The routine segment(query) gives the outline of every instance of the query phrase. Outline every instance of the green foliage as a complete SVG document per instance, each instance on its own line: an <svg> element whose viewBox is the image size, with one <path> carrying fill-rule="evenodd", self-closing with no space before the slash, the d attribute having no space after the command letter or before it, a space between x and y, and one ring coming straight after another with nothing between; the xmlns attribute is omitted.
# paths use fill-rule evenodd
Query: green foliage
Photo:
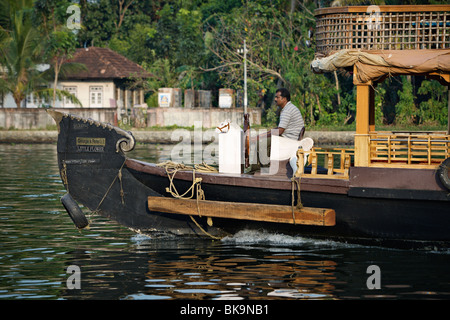
<svg viewBox="0 0 450 320"><path fill-rule="evenodd" d="M166 87L170 88L172 87L176 87L178 79L175 72L174 68L168 59L156 59L151 65L143 64L144 68L155 76L147 81L146 86L147 90L149 90L153 92L157 92L159 88Z"/></svg>
<svg viewBox="0 0 450 320"><path fill-rule="evenodd" d="M55 77L62 70L61 65L64 59L68 58L75 49L76 41L75 35L61 27L63 19L61 14L62 6L66 1L59 0L47 1L29 1L25 0L15 2L7 0L2 0L0 6L3 10L0 19L1 26L0 31L0 64L4 71L0 80L0 91L4 93L11 93L18 108L29 93L33 93L39 97L48 96L48 90L52 91L54 98L66 96L75 102L80 103L77 99L65 92L61 93L56 89L44 89L51 78L50 73L55 72ZM51 65L51 69L46 71L39 70L41 65L47 63Z"/></svg>
<svg viewBox="0 0 450 320"><path fill-rule="evenodd" d="M76 38L74 34L68 30L63 29L53 31L49 36L49 39L46 44L46 51L51 58L55 56L59 56L71 54L75 51L76 45Z"/></svg>
<svg viewBox="0 0 450 320"><path fill-rule="evenodd" d="M177 65L186 65L195 66L201 63L204 53L203 39L200 30L201 30L202 16L200 10L189 10L181 8L176 15L175 20L178 26L179 33L178 34L177 44L181 50L178 51L175 57Z"/></svg>
<svg viewBox="0 0 450 320"><path fill-rule="evenodd" d="M341 103L338 107L338 114L342 117L342 121L341 124L346 125L353 122L352 120L356 114L356 87L353 87L351 91L344 92L341 99Z"/></svg>
<svg viewBox="0 0 450 320"><path fill-rule="evenodd" d="M273 105L267 110L264 124L265 126L270 127L276 127L279 121L279 117L277 114L277 108L279 108L275 105Z"/></svg>
<svg viewBox="0 0 450 320"><path fill-rule="evenodd" d="M90 46L101 46L106 44L112 37L115 32L115 28L114 23L117 19L113 12L112 1L106 0L99 0L97 1L88 1L84 8L83 8L81 17L83 26L78 35L79 44Z"/></svg>
<svg viewBox="0 0 450 320"><path fill-rule="evenodd" d="M38 31L33 25L30 4L29 4L21 10L16 9L9 11L9 17L5 14L1 31L0 56L0 64L3 68L3 73L0 79L0 91L4 93L11 93L17 106L20 107L21 101L38 86L43 84L43 80L40 73L36 67L42 61L41 51L42 39ZM2 7L7 6L2 3Z"/></svg>
<svg viewBox="0 0 450 320"><path fill-rule="evenodd" d="M48 0L0 0L0 63L5 67L5 74L0 80L0 91L14 93L20 101L30 92L40 90L43 83L49 79L57 80L59 72L71 72L76 69L65 61L72 54L75 47L92 46L108 47L141 65L156 76L142 83L147 90L145 98L149 106L156 106L156 94L159 87L174 87L212 90L215 96L220 88L243 89L244 59L241 50L245 38L247 47L248 87L249 107L255 107L261 100L260 92L264 92L264 124L272 126L277 124L279 111L273 103L273 97L276 89L283 86L291 90L291 100L300 109L308 127L339 126L353 128L356 112L355 89L350 72L338 72L334 74L313 74L310 67L315 52L314 40L309 33L315 26L314 10L319 6L330 6L334 1L250 0L193 0L140 0L94 0L90 1ZM425 125L445 125L447 118L447 89L436 81L403 76L389 78L375 88L375 121L377 126L395 124L404 126ZM81 7L82 28L76 34L65 28L68 6L76 3ZM36 71L36 66L42 63L50 63L51 69L41 75ZM399 1L389 1L385 4L400 4ZM380 1L368 1L376 4ZM362 1L351 1L356 4Z"/></svg>
<svg viewBox="0 0 450 320"><path fill-rule="evenodd" d="M375 97L375 124L378 125L382 125L385 121L383 109L385 104L385 100L386 88L383 86L379 86L381 87L376 88Z"/></svg>
<svg viewBox="0 0 450 320"><path fill-rule="evenodd" d="M403 85L401 90L398 91L399 101L395 106L396 112L396 120L395 120L397 124L410 124L414 123L416 119L416 115L417 111L414 102L413 87L410 80L405 76L401 76Z"/></svg>
<svg viewBox="0 0 450 320"><path fill-rule="evenodd" d="M418 95L426 95L429 99L424 101L420 103L420 109L418 114L420 118L420 123L427 124L436 124L445 125L448 120L448 101L447 103L448 95L448 89L435 80L423 80L418 91Z"/></svg>

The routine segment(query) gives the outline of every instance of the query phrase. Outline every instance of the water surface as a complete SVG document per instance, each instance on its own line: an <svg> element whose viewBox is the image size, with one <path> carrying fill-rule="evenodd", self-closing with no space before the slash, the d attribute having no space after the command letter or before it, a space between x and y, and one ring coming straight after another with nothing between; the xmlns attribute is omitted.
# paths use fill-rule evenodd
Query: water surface
<svg viewBox="0 0 450 320"><path fill-rule="evenodd" d="M399 299L450 299L450 252L396 250L273 234L263 231L244 231L220 241L167 237L151 238L138 234L96 215L88 215L91 222L90 229L77 231L58 199L66 193L58 173L55 145L0 145L0 299L89 300L93 299L130 300L144 299L153 300L297 300L326 299L357 300L374 299L378 300ZM139 159L155 162L169 160L170 146L139 145L132 155ZM67 281L72 274L67 272L68 266L79 266L81 289L69 289ZM381 289L369 289L367 282L372 273L367 273L368 267L374 265L379 267Z"/></svg>

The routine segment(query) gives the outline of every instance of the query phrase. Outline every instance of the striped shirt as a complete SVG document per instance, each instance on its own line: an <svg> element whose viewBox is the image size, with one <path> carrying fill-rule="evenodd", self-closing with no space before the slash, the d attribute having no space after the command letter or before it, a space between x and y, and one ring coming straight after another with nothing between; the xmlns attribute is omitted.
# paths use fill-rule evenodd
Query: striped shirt
<svg viewBox="0 0 450 320"><path fill-rule="evenodd" d="M304 127L304 121L300 112L298 108L293 104L289 101L283 108L280 115L280 121L278 126L285 129L282 135L284 137L296 140L298 140L301 129Z"/></svg>

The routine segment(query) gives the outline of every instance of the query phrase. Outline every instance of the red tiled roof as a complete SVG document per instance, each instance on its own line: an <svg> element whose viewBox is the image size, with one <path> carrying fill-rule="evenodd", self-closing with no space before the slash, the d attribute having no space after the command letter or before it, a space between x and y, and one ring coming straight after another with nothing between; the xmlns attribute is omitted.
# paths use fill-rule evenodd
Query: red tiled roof
<svg viewBox="0 0 450 320"><path fill-rule="evenodd" d="M153 77L153 75L144 70L142 67L114 51L108 48L92 47L76 49L74 57L68 61L71 62L80 63L85 65L88 71L82 71L70 74L65 76L64 79L68 80L73 79L121 79L133 77L139 77L146 78Z"/></svg>

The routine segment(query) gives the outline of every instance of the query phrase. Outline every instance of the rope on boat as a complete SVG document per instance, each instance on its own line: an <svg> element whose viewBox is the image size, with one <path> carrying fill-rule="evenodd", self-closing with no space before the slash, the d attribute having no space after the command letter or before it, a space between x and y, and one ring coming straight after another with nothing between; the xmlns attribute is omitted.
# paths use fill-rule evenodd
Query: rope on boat
<svg viewBox="0 0 450 320"><path fill-rule="evenodd" d="M61 179L66 186L68 194L69 192L69 186L67 176L67 165L64 160L63 163L63 167L60 172Z"/></svg>
<svg viewBox="0 0 450 320"><path fill-rule="evenodd" d="M295 174L291 179L291 198L292 198L291 202L292 214L294 225L296 224L295 217L295 208L300 209L304 208L303 207L303 205L301 201L300 188L300 180L301 178L299 176L298 181L295 176ZM297 205L295 205L295 185L297 188Z"/></svg>
<svg viewBox="0 0 450 320"><path fill-rule="evenodd" d="M166 162L158 164L156 166L164 167L170 182L169 188L166 188L166 192L170 193L174 198L183 199L192 199L195 191L198 215L201 217L199 202L201 200L205 200L205 194L201 186L202 178L195 178L195 172L219 172L213 167L208 165L204 162L201 164L194 165L194 167L170 161L166 161ZM173 181L175 174L179 171L193 171L193 182L190 188L184 193L180 195L174 185ZM301 201L300 188L300 176L298 181L294 175L291 179L291 190L292 200L291 204L293 221L295 226L295 208L300 209L304 207ZM118 171L118 173L110 185L94 211L97 212L117 179L119 179L121 201L124 205L124 194L122 180L122 169L128 159L125 159ZM67 167L64 161L64 165L61 171L61 175L63 182L69 191L69 185L67 177ZM220 240L221 238L212 235L202 228L194 218L194 217L190 215L191 219L203 233L207 235L213 239ZM297 188L297 205L295 205L295 185ZM208 216L208 224L212 226L212 221ZM186 194L191 190L191 195L186 198Z"/></svg>
<svg viewBox="0 0 450 320"><path fill-rule="evenodd" d="M95 212L97 212L103 202L110 191L113 185L117 179L119 179L120 185L120 189L121 201L123 205L124 203L124 194L122 182L122 169L125 164L127 160L128 159L125 159L120 168L118 173L112 182L104 195L94 211Z"/></svg>
<svg viewBox="0 0 450 320"><path fill-rule="evenodd" d="M198 172L218 172L217 169L203 162L201 164L197 164L193 166L189 166L181 163L177 163L172 161L165 161L165 162L157 164L157 166L166 168L166 172L169 168L172 172L173 170L182 171L187 171L194 170L194 169Z"/></svg>
<svg viewBox="0 0 450 320"><path fill-rule="evenodd" d="M170 193L174 198L181 199L192 199L195 192L198 214L201 218L201 214L199 204L199 200L205 200L205 194L201 186L202 179L195 176L196 171L199 172L219 172L213 167L208 165L204 162L193 166L188 166L184 164L177 163L170 161L165 162L156 165L164 168L169 179L169 187L166 188L166 192ZM173 180L175 175L179 171L192 171L193 175L192 184L182 195L180 195L174 184ZM220 240L221 238L212 235L202 228L192 215L189 215L191 219L202 232L213 239ZM212 226L211 220L208 216L208 224ZM189 197L187 194L191 192Z"/></svg>
<svg viewBox="0 0 450 320"><path fill-rule="evenodd" d="M96 208L93 212L94 213L98 213L98 211L103 202L109 193L116 180L119 179L120 187L120 193L122 205L124 204L124 193L122 181L122 169L125 164L127 160L126 157L120 168L119 169L118 174L117 174L105 193ZM63 163L63 167L60 172L62 181L66 186L68 194L69 192L69 184L67 176L67 165L64 160Z"/></svg>

